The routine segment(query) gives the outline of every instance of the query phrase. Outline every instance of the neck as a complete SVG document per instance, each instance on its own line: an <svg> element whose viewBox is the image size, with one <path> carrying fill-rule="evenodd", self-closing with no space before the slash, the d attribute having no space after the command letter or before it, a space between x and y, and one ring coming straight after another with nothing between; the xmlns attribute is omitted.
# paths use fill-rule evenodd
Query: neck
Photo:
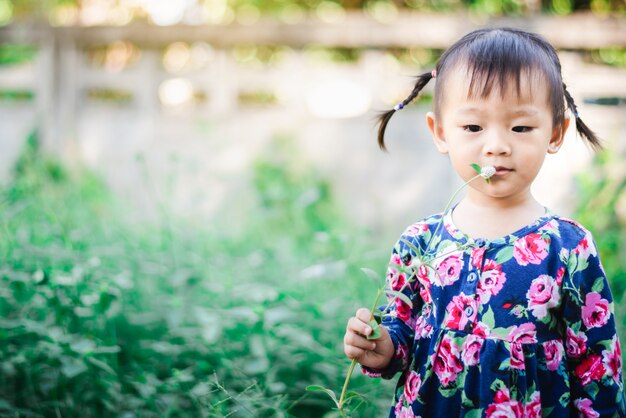
<svg viewBox="0 0 626 418"><path fill-rule="evenodd" d="M480 194L470 192L456 207L453 214L453 219L457 227L466 234L474 238L496 239L514 232L527 225L544 215L545 209L530 193L504 199L490 198L481 198Z"/></svg>
<svg viewBox="0 0 626 418"><path fill-rule="evenodd" d="M466 202L478 209L488 212L505 212L517 210L527 210L529 209L544 208L534 197L530 191L530 188L514 196L507 196L506 198L502 198L487 196L471 188L470 188L466 197L462 199L462 202Z"/></svg>

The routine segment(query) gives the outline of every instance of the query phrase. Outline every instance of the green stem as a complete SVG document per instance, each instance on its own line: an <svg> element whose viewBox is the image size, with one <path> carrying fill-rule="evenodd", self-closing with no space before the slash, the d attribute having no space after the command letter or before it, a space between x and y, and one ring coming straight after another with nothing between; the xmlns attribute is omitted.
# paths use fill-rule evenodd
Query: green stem
<svg viewBox="0 0 626 418"><path fill-rule="evenodd" d="M448 201L443 212L441 220L437 225L437 227L431 237L427 245L425 252L427 254L430 247L431 242L438 232L440 227L443 223L443 218L456 198L459 193L468 185L475 180L482 176L478 174L472 178L459 187L454 193Z"/></svg>
<svg viewBox="0 0 626 418"><path fill-rule="evenodd" d="M344 415L343 409L345 398L344 400L345 396L350 379L355 367L357 362L356 358L354 358L351 363L350 367L343 386L339 401L339 409L342 414L343 417Z"/></svg>
<svg viewBox="0 0 626 418"><path fill-rule="evenodd" d="M354 358L351 363L349 370L344 383L338 404L340 412L344 418L345 414L343 410L344 403L348 385L352 375L357 362L356 358ZM370 314L369 323L374 317L373 313L384 290L384 288L380 288L375 299L371 309L370 310Z"/></svg>
<svg viewBox="0 0 626 418"><path fill-rule="evenodd" d="M338 404L339 412L343 418L347 418L343 409L345 400L345 397L349 383L357 362L356 358L352 360L352 361L344 383ZM444 210L444 214L447 212L459 193L464 189L464 187L481 176L481 174L478 174L459 187L448 201ZM384 291L384 287L379 290L372 307L370 311L370 318L368 322L371 322L374 316L373 312L375 310L379 300ZM425 254L428 254L432 240L437 233L443 221L443 216L438 224L426 247ZM410 278L406 280L406 281L400 290L401 293L410 282L416 273L414 271ZM384 312L388 309L392 302L391 300L383 311ZM429 264L428 262L423 264ZM429 261L432 261L434 258Z"/></svg>

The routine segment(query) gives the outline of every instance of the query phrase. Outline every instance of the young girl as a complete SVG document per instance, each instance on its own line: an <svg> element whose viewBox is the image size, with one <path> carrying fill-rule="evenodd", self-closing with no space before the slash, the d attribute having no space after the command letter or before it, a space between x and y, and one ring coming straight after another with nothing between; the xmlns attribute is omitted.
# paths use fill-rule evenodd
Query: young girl
<svg viewBox="0 0 626 418"><path fill-rule="evenodd" d="M427 123L439 153L448 154L453 168L465 182L476 174L471 164L496 167L489 182L479 179L470 184L467 195L449 211L426 218L408 228L393 249L387 277L392 290L402 291L413 303L392 296L378 339L368 339L370 311L362 307L348 323L344 341L345 354L361 364L366 374L389 379L401 371L390 416L405 417L626 417L622 376L622 360L613 311L613 299L591 234L581 225L552 213L533 198L530 188L547 154L557 153L573 116L578 133L596 149L601 144L579 117L576 106L561 77L561 66L555 50L541 36L514 29L484 29L467 34L441 56L434 71L420 75L410 96L381 118L378 141L384 149L384 131L391 116L413 100L430 80L435 81L434 112L427 115ZM429 262L433 268L419 264L417 251Z"/></svg>

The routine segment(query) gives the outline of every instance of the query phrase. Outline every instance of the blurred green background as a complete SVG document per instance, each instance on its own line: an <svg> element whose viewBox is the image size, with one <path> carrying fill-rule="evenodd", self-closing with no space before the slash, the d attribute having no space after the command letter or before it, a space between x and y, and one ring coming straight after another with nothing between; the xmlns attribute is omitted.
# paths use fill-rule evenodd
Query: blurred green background
<svg viewBox="0 0 626 418"><path fill-rule="evenodd" d="M626 339L626 310L621 306L626 290L626 128L626 43L624 2L615 0L406 0L402 1L98 0L18 1L0 0L0 316L0 415L15 417L200 417L332 417L331 401L303 389L312 383L340 389L349 363L341 351L345 322L357 307L370 304L379 286L359 270L367 266L383 275L393 241L407 224L440 209L458 183L445 160L433 151L422 122L431 94L396 118L390 128L390 156L377 153L372 115L393 105L410 91L410 76L431 67L444 46L475 26L509 24L530 29L587 25L581 36L560 38L557 31L546 33L562 53L565 74L588 124L605 139L606 151L593 156L569 132L569 152L548 162L538 192L551 206L583 223L594 232L613 291L620 335ZM351 385L367 397L354 405L356 417L386 416L394 383L356 376ZM410 39L411 19L441 22L446 25Z"/></svg>

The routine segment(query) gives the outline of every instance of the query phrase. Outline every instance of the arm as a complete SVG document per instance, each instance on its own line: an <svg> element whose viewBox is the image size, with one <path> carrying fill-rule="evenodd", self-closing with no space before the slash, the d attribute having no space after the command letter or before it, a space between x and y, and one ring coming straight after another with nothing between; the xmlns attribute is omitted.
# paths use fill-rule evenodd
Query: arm
<svg viewBox="0 0 626 418"><path fill-rule="evenodd" d="M381 377L387 379L392 378L397 372L406 369L412 358L412 349L414 337L414 329L411 324L415 316L421 310L421 299L419 293L415 291L416 281L407 283L411 278L411 264L414 254L405 241L415 242L415 237L404 234L394 247L386 275L387 285L391 290L402 291L412 302L413 308L399 298L389 297L389 307L382 321L382 338L388 338L391 343L387 362L376 367L372 367L362 362L364 373L374 377Z"/></svg>
<svg viewBox="0 0 626 418"><path fill-rule="evenodd" d="M582 416L595 412L601 417L618 417L625 416L620 342L617 335L613 310L613 298L592 237L588 232L570 253L566 263L569 274L564 277L563 287L564 297L565 341L567 361L570 377L570 402L573 413L575 409Z"/></svg>

